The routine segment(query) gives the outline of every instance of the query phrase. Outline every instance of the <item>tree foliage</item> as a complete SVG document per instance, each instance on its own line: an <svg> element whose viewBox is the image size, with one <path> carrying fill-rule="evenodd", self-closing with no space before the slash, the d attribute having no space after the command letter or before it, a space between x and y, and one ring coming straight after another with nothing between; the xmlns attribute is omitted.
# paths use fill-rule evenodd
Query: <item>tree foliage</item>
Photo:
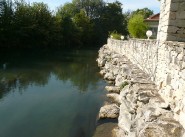
<svg viewBox="0 0 185 137"><path fill-rule="evenodd" d="M124 21L125 20L124 15L122 13L122 7L121 9L122 4L119 2L117 1L113 3L108 3L108 4L104 9L104 10L101 15L101 20L102 22L105 26L107 30L104 31L110 30L108 31L116 31L120 33L126 33L125 28L126 24L125 26Z"/></svg>
<svg viewBox="0 0 185 137"><path fill-rule="evenodd" d="M1 1L0 2L0 41L3 43L7 42L5 41L10 41L14 34L13 33L11 30L13 30L13 15L14 17L13 9L13 5L12 1L9 0L5 1L7 0L3 0Z"/></svg>
<svg viewBox="0 0 185 137"><path fill-rule="evenodd" d="M132 15L139 14L143 15L144 19L145 19L151 16L152 14L153 16L153 11L147 8L142 8L144 9L137 9L137 10L132 12Z"/></svg>
<svg viewBox="0 0 185 137"><path fill-rule="evenodd" d="M122 12L122 4L119 2L118 1L111 3L107 3L105 7L103 8L101 13L100 15L100 19L99 19L101 26L102 27L97 29L102 32L98 32L103 34L102 38L106 38L102 41L106 41L107 37L109 36L109 32L111 32L115 31L123 35L127 35L128 34L127 27L127 22L126 17Z"/></svg>
<svg viewBox="0 0 185 137"><path fill-rule="evenodd" d="M140 14L136 14L134 15L129 19L128 26L128 30L131 36L135 38L145 38L146 36L146 32L148 28L147 24L144 22L144 17Z"/></svg>
<svg viewBox="0 0 185 137"><path fill-rule="evenodd" d="M68 16L72 17L76 15L74 14L77 14L79 12L77 8L74 3L65 3L64 5L59 8L58 9L57 15L62 16Z"/></svg>
<svg viewBox="0 0 185 137"><path fill-rule="evenodd" d="M107 3L102 0L74 0L70 3L67 3L57 9L56 13L51 12L47 4L41 3L28 3L23 0L0 0L0 47L21 47L26 48L30 47L35 48L46 48L50 47L73 48L82 48L93 47L97 45L99 46L106 42L106 40L110 31L116 31L123 35L127 35L127 17L122 12L122 4L118 1L111 3Z"/></svg>
<svg viewBox="0 0 185 137"><path fill-rule="evenodd" d="M90 19L97 18L98 18L101 11L104 7L105 6L105 2L102 0L73 0L73 1L72 3L76 6L79 11L82 9L85 11L86 17L87 15Z"/></svg>

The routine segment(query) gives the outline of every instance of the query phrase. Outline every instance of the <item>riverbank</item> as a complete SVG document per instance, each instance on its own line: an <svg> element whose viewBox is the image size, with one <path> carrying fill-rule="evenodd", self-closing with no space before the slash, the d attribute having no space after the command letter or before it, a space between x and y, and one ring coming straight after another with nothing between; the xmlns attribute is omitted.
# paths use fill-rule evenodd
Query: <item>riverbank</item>
<svg viewBox="0 0 185 137"><path fill-rule="evenodd" d="M162 97L158 94L158 90L155 84L151 79L151 77L135 65L126 57L113 51L105 44L99 51L99 56L97 60L98 64L101 70L100 73L107 80L114 85L105 88L111 93L107 93L107 97L112 98L115 102L112 104L106 105L101 108L99 116L101 118L118 118L118 123L117 127L113 131L113 136L118 137L175 137L179 137L183 136L184 130L181 124L173 118L174 115L172 110Z"/></svg>

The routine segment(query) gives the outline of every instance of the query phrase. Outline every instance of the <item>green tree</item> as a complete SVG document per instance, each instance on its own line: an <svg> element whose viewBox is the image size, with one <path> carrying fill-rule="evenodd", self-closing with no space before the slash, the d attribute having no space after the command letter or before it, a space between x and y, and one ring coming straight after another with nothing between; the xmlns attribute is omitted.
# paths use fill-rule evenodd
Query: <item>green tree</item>
<svg viewBox="0 0 185 137"><path fill-rule="evenodd" d="M22 43L22 45L29 43L30 39L30 35L29 35L31 32L35 27L33 16L31 10L31 6L25 2L23 1L17 1L16 0L15 5L14 19L15 31L16 43Z"/></svg>
<svg viewBox="0 0 185 137"><path fill-rule="evenodd" d="M70 3L65 3L63 6L59 7L56 15L59 16L67 16L74 17L75 15L75 14L79 13L79 11L75 5L76 4Z"/></svg>
<svg viewBox="0 0 185 137"><path fill-rule="evenodd" d="M82 10L81 9L80 13L76 14L73 19L73 20L79 31L81 36L81 40L84 46L86 46L91 45L93 41L92 42L93 32L93 23L91 23L90 18L87 16L86 15L84 11Z"/></svg>
<svg viewBox="0 0 185 137"><path fill-rule="evenodd" d="M127 24L126 19L122 12L122 4L120 2L116 1L117 2L109 3L107 4L104 9L102 14L101 15L101 22L104 34L104 38L107 39L109 32L111 32L115 31L124 35L125 35L129 34L127 32Z"/></svg>
<svg viewBox="0 0 185 137"><path fill-rule="evenodd" d="M105 5L105 2L102 0L73 0L72 3L76 6L79 11L83 9L85 12L86 16L87 16L91 19L97 18L101 17L99 15L102 10L102 9Z"/></svg>
<svg viewBox="0 0 185 137"><path fill-rule="evenodd" d="M13 4L11 0L3 0L1 1L0 2L0 40L2 44L4 44L8 42L12 41L13 35L14 37L13 30L13 22L14 24L13 19L14 14L13 11Z"/></svg>
<svg viewBox="0 0 185 137"><path fill-rule="evenodd" d="M40 43L37 43L44 46L48 44L50 39L50 33L52 30L51 28L53 24L53 19L50 11L47 5L43 3L33 3L31 7L31 9L33 13L32 13L34 21L34 23L33 23L35 26L34 32L33 32L31 37L35 39L35 42L40 41Z"/></svg>
<svg viewBox="0 0 185 137"><path fill-rule="evenodd" d="M0 46L4 45L9 46L9 45L14 46L41 48L51 46L55 47L56 46L61 47L76 48L82 46L86 47L91 45L95 45L99 44L99 46L106 42L109 32L114 30L126 36L127 32L127 19L128 17L122 14L121 3L117 1L112 3L106 3L102 0L74 0L70 3L65 4L58 9L56 14L52 13L46 4L42 3L27 3L23 0L0 0Z"/></svg>
<svg viewBox="0 0 185 137"><path fill-rule="evenodd" d="M135 38L145 38L146 36L146 32L148 28L147 24L144 22L144 17L140 14L136 14L134 15L129 19L128 26L128 30L131 36Z"/></svg>
<svg viewBox="0 0 185 137"><path fill-rule="evenodd" d="M143 15L144 19L145 19L151 16L152 14L153 16L153 11L147 8L142 8L144 9L137 9L137 10L132 12L132 15L139 14Z"/></svg>
<svg viewBox="0 0 185 137"><path fill-rule="evenodd" d="M53 18L49 9L47 5L43 3L34 3L31 5L23 1L19 1L15 3L15 11L14 20L15 24L16 36L17 43L22 43L22 45L26 45L26 46L30 45L39 46L45 46L49 43L50 37L50 32L52 31L53 19Z"/></svg>
<svg viewBox="0 0 185 137"><path fill-rule="evenodd" d="M81 45L80 37L80 33L78 29L73 20L74 16L78 13L76 13L76 9L73 5L73 4L68 3L63 6L65 7L60 7L58 10L56 14L57 23L57 25L58 23L60 28L58 29L60 37L61 37L60 42L60 46L68 48L76 48L80 45Z"/></svg>

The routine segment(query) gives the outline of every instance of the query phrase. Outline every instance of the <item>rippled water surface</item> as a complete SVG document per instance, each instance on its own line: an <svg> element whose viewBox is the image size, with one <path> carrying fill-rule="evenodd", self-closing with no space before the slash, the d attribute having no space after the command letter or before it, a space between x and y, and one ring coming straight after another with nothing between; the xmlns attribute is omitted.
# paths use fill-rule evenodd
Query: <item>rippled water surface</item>
<svg viewBox="0 0 185 137"><path fill-rule="evenodd" d="M103 103L105 98L105 93L104 89L105 83L98 74L98 70L96 62L97 51L91 50L82 50L84 51L76 50L78 51L66 52L49 52L49 51L42 53L13 53L7 54L1 53L0 64L0 137L89 137L93 136L96 126L96 119L99 109Z"/></svg>

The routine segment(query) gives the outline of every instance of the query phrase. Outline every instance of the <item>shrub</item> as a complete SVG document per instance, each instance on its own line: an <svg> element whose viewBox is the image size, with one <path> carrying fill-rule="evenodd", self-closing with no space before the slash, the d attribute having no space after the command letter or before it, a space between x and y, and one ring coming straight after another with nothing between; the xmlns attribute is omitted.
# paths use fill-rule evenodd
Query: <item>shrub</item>
<svg viewBox="0 0 185 137"><path fill-rule="evenodd" d="M110 33L110 37L113 39L121 40L121 36L123 36L115 31L114 31Z"/></svg>
<svg viewBox="0 0 185 137"><path fill-rule="evenodd" d="M137 14L133 15L129 20L128 25L128 30L131 36L135 38L146 38L146 32L148 28L148 25L144 22L144 18L143 15L139 14Z"/></svg>
<svg viewBox="0 0 185 137"><path fill-rule="evenodd" d="M125 81L120 85L120 89L122 89L129 84L127 81Z"/></svg>

